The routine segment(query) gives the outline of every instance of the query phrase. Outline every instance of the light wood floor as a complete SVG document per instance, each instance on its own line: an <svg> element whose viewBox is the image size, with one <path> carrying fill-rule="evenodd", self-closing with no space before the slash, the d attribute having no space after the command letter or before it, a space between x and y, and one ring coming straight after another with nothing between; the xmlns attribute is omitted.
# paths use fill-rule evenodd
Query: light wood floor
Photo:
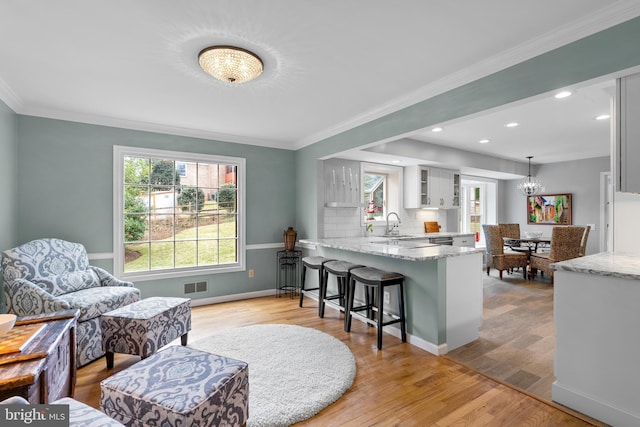
<svg viewBox="0 0 640 427"><path fill-rule="evenodd" d="M492 270L490 276L484 275L484 301L483 324L480 330L479 339L467 345L449 352L447 356L482 372L525 390L537 396L551 400L551 388L555 378L553 371L553 361L556 344L556 333L553 318L553 287L548 276L537 276L536 280L524 280L519 272L503 275L503 280L499 279L497 270Z"/></svg>
<svg viewBox="0 0 640 427"><path fill-rule="evenodd" d="M377 351L375 329L355 321L350 334L343 331L341 318L338 312L328 309L324 319L317 317L317 302L305 299L305 308L298 308L297 299L266 297L256 299L194 308L192 314L192 331L189 337L190 342L222 330L260 323L294 324L319 330L332 335L348 345L357 360L357 375L351 388L337 401L314 417L298 425L321 426L391 426L395 425L410 426L480 425L503 426L572 426L599 425L569 411L562 410L560 406L544 402L491 379L446 357L437 357L385 333L382 351ZM104 357L78 370L75 398L92 406L98 407L100 381L138 361L138 357L116 354L114 370L107 371Z"/></svg>

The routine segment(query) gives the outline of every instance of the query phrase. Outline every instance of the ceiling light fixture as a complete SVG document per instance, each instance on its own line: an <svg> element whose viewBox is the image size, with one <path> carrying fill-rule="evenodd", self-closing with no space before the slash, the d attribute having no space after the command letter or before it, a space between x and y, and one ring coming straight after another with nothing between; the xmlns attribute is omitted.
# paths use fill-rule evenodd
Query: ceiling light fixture
<svg viewBox="0 0 640 427"><path fill-rule="evenodd" d="M440 127L435 127L430 130L433 132L440 132L444 129Z"/></svg>
<svg viewBox="0 0 640 427"><path fill-rule="evenodd" d="M568 97L572 95L572 92L568 91L563 91L558 93L554 96L556 99L560 99Z"/></svg>
<svg viewBox="0 0 640 427"><path fill-rule="evenodd" d="M213 46L203 49L198 55L200 67L207 73L219 80L229 83L243 83L254 79L260 75L263 71L263 62L258 56L247 50L241 48L230 46Z"/></svg>
<svg viewBox="0 0 640 427"><path fill-rule="evenodd" d="M490 142L490 140L488 139L482 139L478 141L480 142L478 143L485 144Z"/></svg>
<svg viewBox="0 0 640 427"><path fill-rule="evenodd" d="M519 123L515 122L509 122L511 123L507 123L505 126L509 128L515 127L519 126Z"/></svg>
<svg viewBox="0 0 640 427"><path fill-rule="evenodd" d="M596 117L595 116L595 120L605 120L610 118L610 115L608 114L602 114L604 115L600 115Z"/></svg>
<svg viewBox="0 0 640 427"><path fill-rule="evenodd" d="M534 156L527 156L529 163L529 172L527 177L523 178L519 184L517 185L517 189L522 192L523 195L528 196L539 194L545 191L543 184L536 178L531 176L531 158Z"/></svg>

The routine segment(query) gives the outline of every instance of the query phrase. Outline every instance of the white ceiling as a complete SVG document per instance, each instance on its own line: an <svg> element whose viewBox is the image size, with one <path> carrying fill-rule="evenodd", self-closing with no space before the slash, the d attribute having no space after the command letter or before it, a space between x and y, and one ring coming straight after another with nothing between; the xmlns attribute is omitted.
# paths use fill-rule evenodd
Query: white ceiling
<svg viewBox="0 0 640 427"><path fill-rule="evenodd" d="M187 2L149 0L97 2L78 0L0 0L0 98L17 113L21 114L267 146L297 149L565 44L640 15L640 3L636 0L541 0L526 2L491 0L426 1L338 0L194 0ZM443 124L445 130L436 136L428 130L412 138L515 159L533 155L538 163L563 160L567 150L558 147L572 140L581 145L568 151L585 157L607 155L609 149L599 143L609 135L606 126L591 119L607 108L612 82L578 89L572 98L516 106L466 120ZM206 46L233 44L256 52L266 65L262 77L238 86L216 81L198 68L197 53ZM522 124L516 129L505 129L503 124L514 119ZM487 136L493 142L480 146L476 140Z"/></svg>

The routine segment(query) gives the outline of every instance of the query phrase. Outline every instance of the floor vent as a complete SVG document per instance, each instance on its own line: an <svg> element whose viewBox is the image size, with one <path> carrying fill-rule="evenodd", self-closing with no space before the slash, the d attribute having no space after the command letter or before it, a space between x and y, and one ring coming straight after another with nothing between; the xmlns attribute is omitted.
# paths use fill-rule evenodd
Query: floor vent
<svg viewBox="0 0 640 427"><path fill-rule="evenodd" d="M195 282L196 288L196 292L206 292L207 290L207 282L205 281Z"/></svg>
<svg viewBox="0 0 640 427"><path fill-rule="evenodd" d="M201 282L189 283L185 283L184 286L184 293L187 294L203 292L207 292L207 281L199 281Z"/></svg>

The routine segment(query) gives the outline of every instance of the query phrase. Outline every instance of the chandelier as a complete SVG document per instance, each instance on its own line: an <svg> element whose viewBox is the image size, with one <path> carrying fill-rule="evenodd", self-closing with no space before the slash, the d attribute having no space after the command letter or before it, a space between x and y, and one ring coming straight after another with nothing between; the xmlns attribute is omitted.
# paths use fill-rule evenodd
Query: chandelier
<svg viewBox="0 0 640 427"><path fill-rule="evenodd" d="M241 48L230 46L212 46L204 49L199 53L198 57L200 66L203 70L217 79L229 83L243 83L254 79L262 73L263 69L263 65L262 61L258 56L247 50Z"/></svg>
<svg viewBox="0 0 640 427"><path fill-rule="evenodd" d="M539 194L545 191L543 184L536 178L531 176L531 158L534 156L528 156L529 166L529 172L527 177L523 178L517 186L517 189L522 192L523 195L528 196Z"/></svg>

